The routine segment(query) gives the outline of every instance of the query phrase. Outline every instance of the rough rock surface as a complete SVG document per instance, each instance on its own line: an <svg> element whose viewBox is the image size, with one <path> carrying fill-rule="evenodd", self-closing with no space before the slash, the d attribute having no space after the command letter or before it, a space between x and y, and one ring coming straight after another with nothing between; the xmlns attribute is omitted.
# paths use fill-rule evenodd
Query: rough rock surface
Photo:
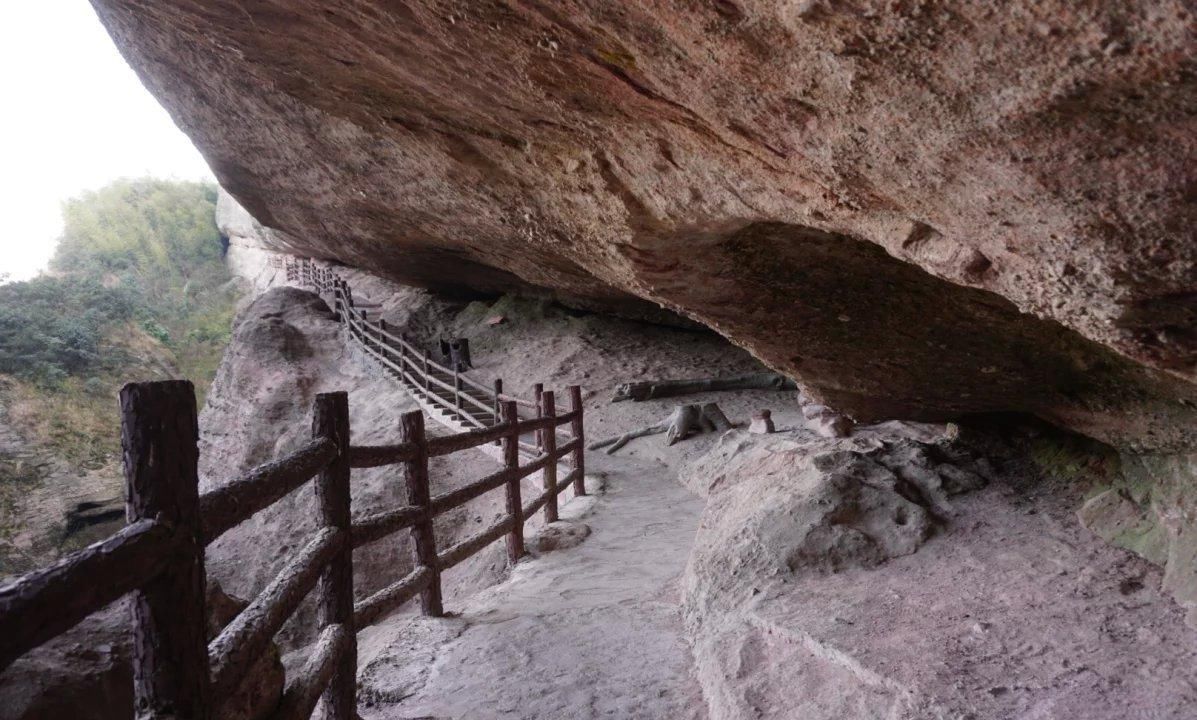
<svg viewBox="0 0 1197 720"><path fill-rule="evenodd" d="M1113 478L1104 487L1100 486L1080 509L1079 516L1084 525L1112 544L1131 550L1165 569L1161 586L1188 610L1187 622L1197 628L1197 455L1157 456L1124 455Z"/></svg>
<svg viewBox="0 0 1197 720"><path fill-rule="evenodd" d="M0 378L0 478L4 479L0 492L0 578L21 574L50 563L59 557L68 543L74 549L105 538L125 523L121 484L110 466L95 470L82 471L27 438L18 422L11 417L10 399L4 378Z"/></svg>
<svg viewBox="0 0 1197 720"><path fill-rule="evenodd" d="M1195 443L1197 316L1193 13L1184 0L1103 0L952 4L881 0L643 3L582 0L483 4L430 0L400 4L355 0L324 9L293 0L246 5L190 0L150 5L136 0L92 0L128 60L207 157L220 180L263 224L289 233L288 247L425 285L479 290L538 289L606 307L661 303L715 328L775 368L803 379L821 400L863 422L887 417L940 418L976 411L1023 409L1121 445L1167 450Z"/></svg>
<svg viewBox="0 0 1197 720"><path fill-rule="evenodd" d="M530 543L536 552L543 553L575 547L584 541L591 534L591 528L585 523L560 521L543 527L538 531Z"/></svg>
<svg viewBox="0 0 1197 720"><path fill-rule="evenodd" d="M0 675L0 720L128 720L134 716L130 608L127 601L123 599L87 618L74 628L17 661ZM275 709L284 687L284 675L278 649L272 644L252 667L224 709L229 720L260 720ZM244 601L226 594L217 583L209 582L207 598L208 620L207 635L210 640L248 604Z"/></svg>
<svg viewBox="0 0 1197 720"><path fill-rule="evenodd" d="M1075 491L1067 485L1053 487L971 459L949 433L892 427L859 429L851 439L827 440L803 432L762 437L732 432L683 476L709 497L685 579L685 611L698 673L712 717L839 719L1013 718L1122 720L1129 717L1188 719L1197 700L1197 632L1183 623L1183 610L1164 597L1160 570L1129 553L1110 547L1080 527L1073 513Z"/></svg>

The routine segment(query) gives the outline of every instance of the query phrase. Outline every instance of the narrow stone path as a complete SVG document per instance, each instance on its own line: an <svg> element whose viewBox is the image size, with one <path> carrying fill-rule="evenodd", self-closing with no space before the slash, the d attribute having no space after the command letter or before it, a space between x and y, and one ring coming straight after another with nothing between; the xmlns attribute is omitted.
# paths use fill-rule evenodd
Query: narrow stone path
<svg viewBox="0 0 1197 720"><path fill-rule="evenodd" d="M703 503L683 489L665 466L595 454L587 458L606 479L603 493L573 500L562 509L562 519L586 522L593 532L581 545L521 560L507 580L472 597L465 606L446 608L457 616L433 620L414 615L396 616L359 636L360 713L365 720L411 718L468 718L575 719L595 718L700 720L706 716L688 648L681 634L679 581L693 541Z"/></svg>

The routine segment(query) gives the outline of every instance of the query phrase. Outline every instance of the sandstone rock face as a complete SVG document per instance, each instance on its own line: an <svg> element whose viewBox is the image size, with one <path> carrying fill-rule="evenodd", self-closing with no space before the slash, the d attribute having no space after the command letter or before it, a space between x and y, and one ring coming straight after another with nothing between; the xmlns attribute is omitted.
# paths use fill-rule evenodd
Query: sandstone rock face
<svg viewBox="0 0 1197 720"><path fill-rule="evenodd" d="M289 233L288 247L428 286L542 292L611 308L661 304L712 326L774 367L802 379L819 399L863 422L885 417L942 418L975 411L1026 410L1118 444L1165 450L1192 445L1197 357L1197 224L1192 10L1183 0L1100 0L930 5L923 2L732 0L704 3L634 3L603 0L485 5L425 0L405 4L352 0L328 9L290 0L250 6L185 0L151 6L132 0L92 0L129 62L207 157L220 180L265 225Z"/></svg>
<svg viewBox="0 0 1197 720"><path fill-rule="evenodd" d="M807 432L760 435L730 432L705 456L686 469L682 479L709 498L684 580L686 623L710 716L727 720L801 717L808 720L1044 717L1054 719L1188 718L1196 701L1197 632L1185 625L1182 609L1166 598L1178 585L1141 558L1107 545L1075 522L1072 483L1045 488L1038 478L1018 477L1018 461L997 468L980 461L946 430L894 425L858 429L851 439L824 439Z"/></svg>
<svg viewBox="0 0 1197 720"><path fill-rule="evenodd" d="M399 442L401 415L420 408L410 396L351 345L321 297L295 288L275 288L254 299L241 313L200 415L200 480L202 492L221 486L260 464L281 457L310 441L312 405L318 393L341 391L348 392L352 444L377 445ZM207 572L237 596L255 597L317 532L319 525L314 486L309 482L223 535L207 548ZM354 551L355 591L358 600L398 580L412 569L408 532L399 532ZM353 470L351 509L355 517L407 504L401 467L386 466ZM446 548L496 521L503 512L503 494L488 493L440 516L435 524L438 548ZM430 487L434 496L495 472L502 464L482 452L471 451L430 459ZM497 542L455 568L443 583L446 603L494 582L507 568L502 544ZM318 633L311 594L276 638L287 652L306 646ZM448 432L429 420L425 429L432 436Z"/></svg>
<svg viewBox="0 0 1197 720"><path fill-rule="evenodd" d="M397 440L399 414L405 409L404 396L381 375L373 375L352 360L330 311L317 295L288 287L263 294L242 312L201 414L200 469L201 493L220 486L256 466L291 452L310 440L311 407L318 392L348 391L352 442L362 444L380 444ZM207 550L207 572L238 596L255 597L317 532L319 522L313 486L309 482L216 540ZM411 569L405 532L355 551L355 589L363 595L393 582ZM405 492L392 467L354 471L352 503L356 514L404 505ZM288 650L313 640L318 631L315 621L311 597L280 635L280 643Z"/></svg>
<svg viewBox="0 0 1197 720"><path fill-rule="evenodd" d="M1187 611L1187 622L1197 628L1197 455L1159 456L1123 455L1118 472L1108 488L1095 493L1080 509L1079 516L1084 525L1109 542L1132 551L1164 568L1163 586Z"/></svg>

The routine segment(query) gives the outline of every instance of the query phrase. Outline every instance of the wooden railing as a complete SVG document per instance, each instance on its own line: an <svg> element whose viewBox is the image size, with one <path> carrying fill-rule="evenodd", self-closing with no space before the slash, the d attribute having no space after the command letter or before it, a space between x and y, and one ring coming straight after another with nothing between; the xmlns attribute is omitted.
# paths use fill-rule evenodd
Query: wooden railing
<svg viewBox="0 0 1197 720"><path fill-rule="evenodd" d="M501 419L500 404L509 401L529 410L531 415L539 417L544 413L541 384L534 386L532 400L505 393L502 379L494 379L489 387L453 367L447 366L432 359L429 350L415 346L405 332L397 332L379 315L376 320L370 320L370 310L379 306L359 304L355 299L352 287L333 268L316 263L309 259L288 257L284 264L287 280L291 284L310 287L330 297L335 317L345 324L349 337L372 359L429 405L439 408L465 426L483 428L498 424ZM522 454L535 455L543 449L543 436L538 435L536 444L520 442L519 449ZM554 413L565 410L554 405Z"/></svg>
<svg viewBox="0 0 1197 720"><path fill-rule="evenodd" d="M441 574L505 535L509 560L514 563L524 554L524 522L542 508L547 522L557 519L558 495L573 484L576 494L585 494L581 393L570 387L571 408L559 416L548 391L545 417L520 421L513 401L502 402L499 424L447 437L426 437L421 411L402 415L400 443L377 446L351 446L347 393L319 394L314 405L311 441L298 450L201 496L198 492L198 427L193 386L185 380L126 385L120 395L128 525L110 538L0 587L0 671L24 654L50 640L127 593L133 593L133 674L137 718L206 720L224 717L226 701L304 598L316 589L320 633L305 667L288 684L271 720L307 719L322 695L331 720L356 719L356 632L419 594L424 614L442 616ZM250 604L209 643L205 639L205 547L226 532L314 478L321 527ZM385 588L355 603L352 550L407 529L413 541L414 570ZM433 496L429 486L428 459L500 440L505 468L467 485ZM499 487L504 489L506 512L496 524L448 548L438 549L432 523L437 516ZM393 464L404 467L406 505L355 517L351 513L350 470ZM518 449L519 435L534 432L545 438L545 451L521 466ZM520 480L542 470L542 490L529 503L522 500ZM575 435L557 447L556 427L569 424ZM555 475L559 460L569 458L570 470L559 481Z"/></svg>

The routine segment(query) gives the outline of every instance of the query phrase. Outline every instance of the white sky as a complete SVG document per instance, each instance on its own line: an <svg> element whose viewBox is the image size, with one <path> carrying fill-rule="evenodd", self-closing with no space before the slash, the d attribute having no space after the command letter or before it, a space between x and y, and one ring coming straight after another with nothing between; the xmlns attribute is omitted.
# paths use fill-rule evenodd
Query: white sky
<svg viewBox="0 0 1197 720"><path fill-rule="evenodd" d="M87 0L35 0L31 2L4 1L0 6L0 275L9 274L12 279L25 279L43 269L61 232L60 203L84 190L98 188L117 178L149 175L182 179L201 179L213 177L201 156L124 61Z"/></svg>

